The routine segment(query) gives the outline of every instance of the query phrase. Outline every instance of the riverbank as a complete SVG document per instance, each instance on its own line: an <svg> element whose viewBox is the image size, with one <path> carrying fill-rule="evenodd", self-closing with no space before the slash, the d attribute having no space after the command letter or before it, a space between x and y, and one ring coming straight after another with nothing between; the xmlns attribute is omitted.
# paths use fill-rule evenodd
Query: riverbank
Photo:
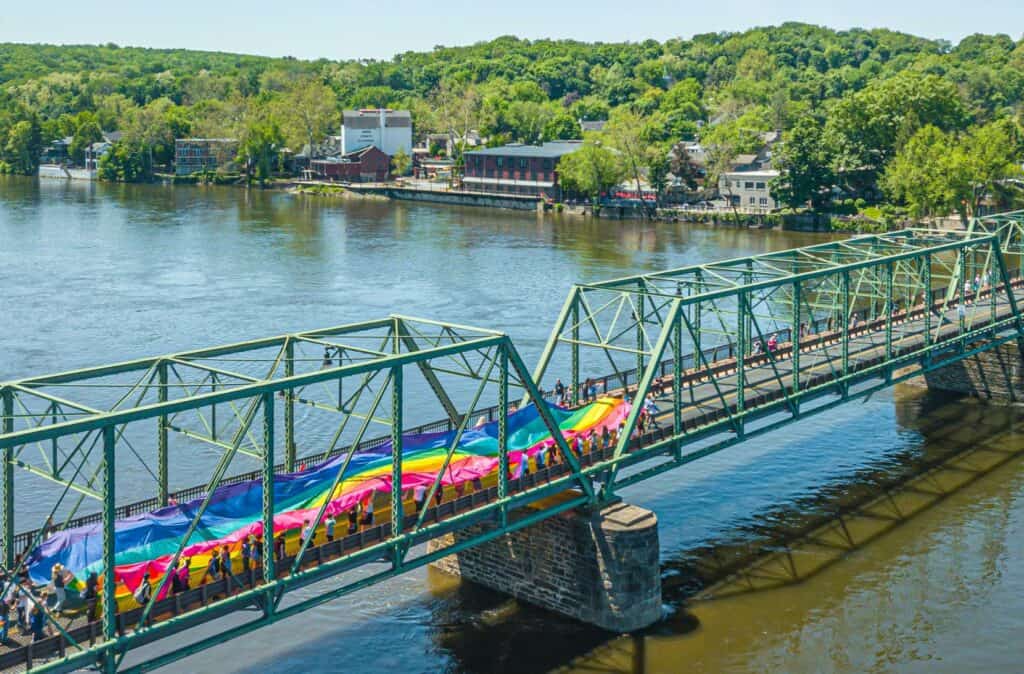
<svg viewBox="0 0 1024 674"><path fill-rule="evenodd" d="M589 204L552 203L535 196L476 192L451 189L440 185L436 189L396 182L376 183L333 183L321 181L295 181L292 188L295 193L319 196L347 196L359 198L405 201L526 211L549 212L576 218L588 218L612 220L679 222L722 227L735 227L753 229L779 229L787 231L808 232L879 233L902 227L902 223L883 221L865 217L808 212L752 212L715 209L700 210L674 207L656 208L653 213L636 203L604 204L596 208Z"/></svg>

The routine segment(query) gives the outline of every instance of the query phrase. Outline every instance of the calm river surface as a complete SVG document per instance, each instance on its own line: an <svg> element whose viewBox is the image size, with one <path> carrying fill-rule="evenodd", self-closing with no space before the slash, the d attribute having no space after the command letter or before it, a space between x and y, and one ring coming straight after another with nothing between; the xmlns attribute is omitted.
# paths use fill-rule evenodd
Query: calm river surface
<svg viewBox="0 0 1024 674"><path fill-rule="evenodd" d="M217 673L317 671L472 672L1020 672L1024 666L1024 463L1020 413L951 400L903 386L749 442L623 492L626 499L658 512L667 618L646 634L619 639L421 569L178 663L174 670ZM660 224L559 221L530 214L372 202L332 201L223 188L131 187L0 179L0 380L403 313L508 331L529 365L536 360L571 283L812 243L819 236ZM864 501L869 515L850 521L852 543L829 546L826 533L809 543L786 533L806 521L830 527L829 511ZM740 580L715 571L723 557L747 555L751 549L788 553L781 564ZM892 493L891 507L870 505L878 487L951 454L953 458L922 482ZM150 495L149 478L126 476L117 485L125 499ZM182 461L208 468L216 455L209 451ZM198 481L179 470L175 489ZM30 527L35 505L19 501Z"/></svg>

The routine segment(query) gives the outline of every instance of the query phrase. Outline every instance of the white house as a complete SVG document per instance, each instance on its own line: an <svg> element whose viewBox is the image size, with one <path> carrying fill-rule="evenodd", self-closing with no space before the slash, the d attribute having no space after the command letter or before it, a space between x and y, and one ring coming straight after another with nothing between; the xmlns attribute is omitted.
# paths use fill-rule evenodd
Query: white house
<svg viewBox="0 0 1024 674"><path fill-rule="evenodd" d="M370 146L375 146L389 156L394 156L400 149L411 156L412 148L412 128L410 111L404 110L377 109L343 110L341 133L342 155Z"/></svg>
<svg viewBox="0 0 1024 674"><path fill-rule="evenodd" d="M732 205L745 208L771 210L779 207L770 192L769 185L770 181L780 175L778 170L757 170L755 171L733 171L723 173L719 179L719 194L727 200L731 200Z"/></svg>

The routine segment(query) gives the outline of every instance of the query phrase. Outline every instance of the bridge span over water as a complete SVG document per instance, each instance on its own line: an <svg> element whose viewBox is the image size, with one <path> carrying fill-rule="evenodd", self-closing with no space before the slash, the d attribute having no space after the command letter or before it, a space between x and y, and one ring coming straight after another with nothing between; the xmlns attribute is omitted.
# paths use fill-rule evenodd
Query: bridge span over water
<svg viewBox="0 0 1024 674"><path fill-rule="evenodd" d="M2 567L8 578L27 576L29 586L45 586L58 562L69 590L96 596L43 613L51 635L30 644L14 630L0 653L0 667L63 671L95 666L108 671L153 669L450 555L471 550L570 511L597 511L618 500L617 491L808 416L1021 339L1024 332L1019 304L1023 212L975 220L965 231L907 230L573 286L537 365L530 371L508 334L396 314L382 319L0 383ZM210 558L224 553L230 570L206 576ZM556 378L569 383L563 406L551 402ZM125 485L125 474L146 475L147 490ZM32 594L28 611L47 600ZM323 523L337 521L331 537Z"/></svg>

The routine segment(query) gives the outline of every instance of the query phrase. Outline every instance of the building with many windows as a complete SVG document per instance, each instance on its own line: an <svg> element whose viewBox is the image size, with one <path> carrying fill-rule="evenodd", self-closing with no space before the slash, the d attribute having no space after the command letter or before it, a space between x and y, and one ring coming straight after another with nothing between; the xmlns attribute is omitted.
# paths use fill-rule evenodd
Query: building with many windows
<svg viewBox="0 0 1024 674"><path fill-rule="evenodd" d="M215 171L233 162L238 152L238 140L229 138L186 138L175 140L175 174L180 176L191 175L198 172Z"/></svg>
<svg viewBox="0 0 1024 674"><path fill-rule="evenodd" d="M464 189L501 193L531 195L556 199L560 197L558 183L557 164L562 157L582 147L582 141L549 141L540 145L509 144L504 146L464 152L464 176L462 180Z"/></svg>
<svg viewBox="0 0 1024 674"><path fill-rule="evenodd" d="M719 194L734 206L751 209L757 209L774 210L778 206L769 189L770 181L779 176L779 170L757 170L753 171L733 171L723 173L719 179Z"/></svg>

